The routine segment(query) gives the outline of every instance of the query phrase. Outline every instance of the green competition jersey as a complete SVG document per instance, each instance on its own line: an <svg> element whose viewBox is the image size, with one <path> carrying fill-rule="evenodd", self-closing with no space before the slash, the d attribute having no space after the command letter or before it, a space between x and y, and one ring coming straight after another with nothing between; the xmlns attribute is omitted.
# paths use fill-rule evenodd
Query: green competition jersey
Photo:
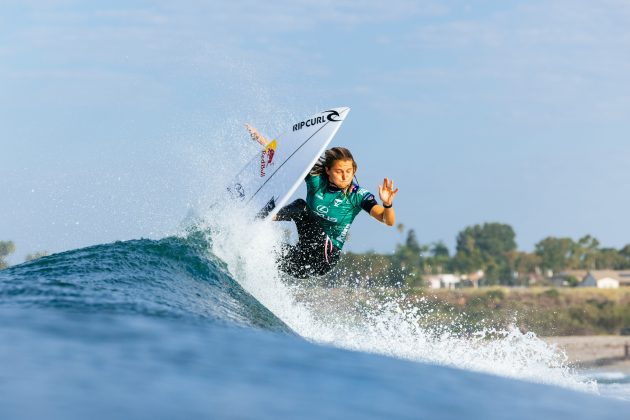
<svg viewBox="0 0 630 420"><path fill-rule="evenodd" d="M342 249L345 240L353 220L362 209L369 213L371 209L376 203L374 195L354 183L347 194L335 186L329 184L328 179L325 175L308 175L305 180L307 187L307 195L306 200L309 210L320 218L321 225L329 238L337 248Z"/></svg>

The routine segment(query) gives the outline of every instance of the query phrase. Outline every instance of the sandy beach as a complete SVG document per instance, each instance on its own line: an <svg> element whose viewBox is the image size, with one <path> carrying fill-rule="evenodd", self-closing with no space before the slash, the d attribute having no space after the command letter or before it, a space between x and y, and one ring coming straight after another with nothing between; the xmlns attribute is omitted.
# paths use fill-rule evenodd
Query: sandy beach
<svg viewBox="0 0 630 420"><path fill-rule="evenodd" d="M596 368L599 370L615 370L625 372L630 374L630 358L625 358L625 345L630 346L630 336L561 336L559 337L546 337L541 339L550 344L555 344L566 352L570 362L577 367L587 369Z"/></svg>

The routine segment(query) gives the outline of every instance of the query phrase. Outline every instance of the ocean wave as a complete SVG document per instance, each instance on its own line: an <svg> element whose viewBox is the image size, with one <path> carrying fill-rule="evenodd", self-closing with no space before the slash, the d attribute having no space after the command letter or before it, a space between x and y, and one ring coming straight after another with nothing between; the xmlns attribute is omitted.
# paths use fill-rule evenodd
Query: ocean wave
<svg viewBox="0 0 630 420"><path fill-rule="evenodd" d="M177 318L194 321L202 320L229 325L255 327L276 331L291 332L290 328L246 291L232 278L224 264L209 251L211 243L201 232L191 232L183 237L170 237L159 240L142 239L102 244L55 254L0 271L0 305L7 307L58 309L77 313L136 314L157 317Z"/></svg>

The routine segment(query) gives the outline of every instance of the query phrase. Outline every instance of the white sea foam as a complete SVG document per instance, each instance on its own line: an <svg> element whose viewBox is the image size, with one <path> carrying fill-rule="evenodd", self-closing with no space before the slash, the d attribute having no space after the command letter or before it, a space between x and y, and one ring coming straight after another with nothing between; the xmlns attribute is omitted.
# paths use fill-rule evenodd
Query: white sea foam
<svg viewBox="0 0 630 420"><path fill-rule="evenodd" d="M590 392L597 392L597 383L580 376L567 365L567 357L563 352L539 339L534 333L521 333L517 328L501 331L486 329L475 335L463 337L455 332L457 320L441 325L426 326L432 315L430 307L410 303L402 292L383 289L368 290L351 288L331 290L288 284L275 267L274 255L283 235L279 223L252 222L243 210L225 209L213 215L211 224L213 247L212 252L227 263L229 270L244 288L300 335L313 342L359 351L375 353L416 361L438 364Z"/></svg>

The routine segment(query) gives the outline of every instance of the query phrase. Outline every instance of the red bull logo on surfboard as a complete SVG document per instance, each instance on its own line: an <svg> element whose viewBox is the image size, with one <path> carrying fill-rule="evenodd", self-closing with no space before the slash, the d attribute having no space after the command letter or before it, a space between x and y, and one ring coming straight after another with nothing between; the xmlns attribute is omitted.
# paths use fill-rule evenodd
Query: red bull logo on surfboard
<svg viewBox="0 0 630 420"><path fill-rule="evenodd" d="M277 145L277 141L273 140L267 144L261 153L260 172L260 176L263 177L266 175L265 170L268 166L272 165L276 150Z"/></svg>

